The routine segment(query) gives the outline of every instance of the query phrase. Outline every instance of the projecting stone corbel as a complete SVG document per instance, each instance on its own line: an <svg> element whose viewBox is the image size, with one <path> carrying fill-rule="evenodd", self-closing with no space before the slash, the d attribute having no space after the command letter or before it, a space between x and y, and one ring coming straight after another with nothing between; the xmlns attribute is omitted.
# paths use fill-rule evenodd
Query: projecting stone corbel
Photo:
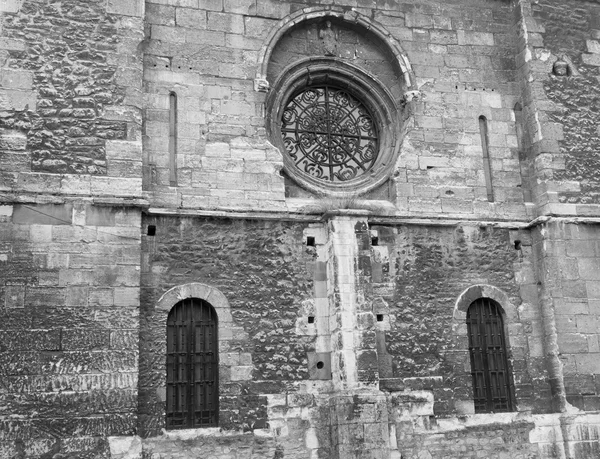
<svg viewBox="0 0 600 459"><path fill-rule="evenodd" d="M422 92L418 90L410 90L406 92L405 92L403 96L405 102L407 102L418 101L422 99Z"/></svg>
<svg viewBox="0 0 600 459"><path fill-rule="evenodd" d="M268 81L264 78L255 78L254 81L254 90L257 92L268 92L270 86Z"/></svg>

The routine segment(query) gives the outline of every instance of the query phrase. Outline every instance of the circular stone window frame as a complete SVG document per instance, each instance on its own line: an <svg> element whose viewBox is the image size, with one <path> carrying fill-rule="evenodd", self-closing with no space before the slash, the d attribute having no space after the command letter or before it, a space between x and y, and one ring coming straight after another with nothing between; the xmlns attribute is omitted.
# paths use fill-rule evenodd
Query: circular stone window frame
<svg viewBox="0 0 600 459"><path fill-rule="evenodd" d="M324 194L341 197L350 193L363 194L382 185L392 175L400 144L402 128L399 108L390 92L377 78L358 67L334 57L313 58L301 59L285 69L270 90L266 101L268 134L272 142L282 152L284 172L302 187L316 194ZM378 134L379 148L376 159L371 168L356 178L347 181L329 182L311 176L299 170L285 148L281 131L281 117L290 100L306 88L330 84L346 91L361 102L373 116Z"/></svg>

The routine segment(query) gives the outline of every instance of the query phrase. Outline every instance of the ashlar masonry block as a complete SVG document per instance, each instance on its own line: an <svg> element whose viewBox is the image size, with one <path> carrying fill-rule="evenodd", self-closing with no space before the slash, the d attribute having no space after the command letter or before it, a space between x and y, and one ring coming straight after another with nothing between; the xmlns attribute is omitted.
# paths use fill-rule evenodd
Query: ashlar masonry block
<svg viewBox="0 0 600 459"><path fill-rule="evenodd" d="M176 10L176 24L177 26L193 28L198 29L207 29L207 15L204 10L200 10L188 8L184 8L178 7Z"/></svg>
<svg viewBox="0 0 600 459"><path fill-rule="evenodd" d="M0 0L0 12L11 13L18 13L22 5L24 0Z"/></svg>
<svg viewBox="0 0 600 459"><path fill-rule="evenodd" d="M142 17L144 13L144 7L145 3L144 0L107 0L107 12L113 14L117 14L121 15L128 16Z"/></svg>

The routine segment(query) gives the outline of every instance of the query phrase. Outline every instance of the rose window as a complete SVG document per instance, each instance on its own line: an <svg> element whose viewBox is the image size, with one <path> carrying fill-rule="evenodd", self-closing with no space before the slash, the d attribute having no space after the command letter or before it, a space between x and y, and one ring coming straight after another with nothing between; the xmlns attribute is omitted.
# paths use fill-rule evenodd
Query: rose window
<svg viewBox="0 0 600 459"><path fill-rule="evenodd" d="M282 154L284 176L302 188L316 194L344 196L348 193L362 194L382 186L392 174L399 151L399 142L404 134L402 111L391 93L376 79L359 68L336 58L328 57L319 58L310 57L291 64L276 80L265 101L269 137ZM295 195L294 184L286 181L286 187Z"/></svg>
<svg viewBox="0 0 600 459"><path fill-rule="evenodd" d="M285 106L281 116L281 133L285 150L297 169L319 181L331 182L346 182L359 177L369 171L376 162L379 149L378 132L373 116L360 100L346 91L334 86L324 85L306 88L291 98Z"/></svg>

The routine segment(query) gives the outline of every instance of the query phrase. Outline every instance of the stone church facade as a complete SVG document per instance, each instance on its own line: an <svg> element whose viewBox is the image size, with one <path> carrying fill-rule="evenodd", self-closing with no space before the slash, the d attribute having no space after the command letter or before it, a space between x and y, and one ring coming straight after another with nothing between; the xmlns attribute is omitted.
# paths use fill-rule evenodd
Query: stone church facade
<svg viewBox="0 0 600 459"><path fill-rule="evenodd" d="M435 458L598 458L600 447L600 6L593 0L3 0L0 7L0 457L9 458L428 459Z"/></svg>

